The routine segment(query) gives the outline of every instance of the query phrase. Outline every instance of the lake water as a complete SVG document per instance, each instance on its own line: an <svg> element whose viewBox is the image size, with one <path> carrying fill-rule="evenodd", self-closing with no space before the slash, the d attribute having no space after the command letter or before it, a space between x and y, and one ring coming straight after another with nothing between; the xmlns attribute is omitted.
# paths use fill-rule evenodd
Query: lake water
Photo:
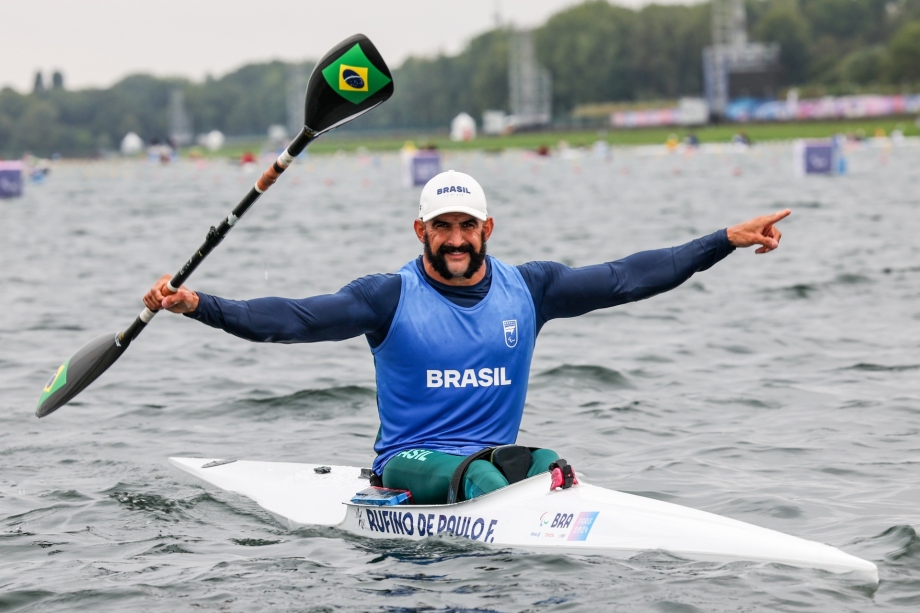
<svg viewBox="0 0 920 613"><path fill-rule="evenodd" d="M658 149L616 149L609 161L589 155L539 159L522 153L448 155L444 166L472 173L485 186L496 225L489 252L511 264L547 258L575 266L617 259L640 250L675 245L760 214L791 207L780 250L764 256L741 250L667 295L546 325L538 340L520 443L554 447L595 485L656 497L835 546L879 565L878 589L846 582L825 572L749 562L699 563L654 550L626 560L471 548L445 538L416 543L365 540L330 529L288 530L248 499L191 485L168 467L168 456L220 457L369 466L377 427L372 359L364 339L313 345L254 345L181 317L160 314L114 367L70 404L41 421L32 415L41 389L59 363L98 335L124 329L142 308L140 297L161 273L174 273L257 177L225 162L96 162L60 164L42 185L27 185L23 199L0 201L4 221L0 257L0 611L198 610L411 611L915 611L920 603L920 311L920 146L865 145L848 153L849 173L835 178L795 177L789 144L668 155ZM337 156L300 160L252 210L190 280L190 287L226 297L301 296L332 292L362 274L394 271L421 251L411 229L420 189L401 186L398 157Z"/></svg>

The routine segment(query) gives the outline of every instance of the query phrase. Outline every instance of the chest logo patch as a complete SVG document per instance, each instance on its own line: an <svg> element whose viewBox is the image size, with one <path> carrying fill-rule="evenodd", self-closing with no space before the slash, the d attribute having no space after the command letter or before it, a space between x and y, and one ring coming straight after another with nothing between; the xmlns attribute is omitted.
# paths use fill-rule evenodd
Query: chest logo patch
<svg viewBox="0 0 920 613"><path fill-rule="evenodd" d="M516 346L518 339L518 326L516 320L504 320L503 325L504 337L506 345L510 348L514 348Z"/></svg>

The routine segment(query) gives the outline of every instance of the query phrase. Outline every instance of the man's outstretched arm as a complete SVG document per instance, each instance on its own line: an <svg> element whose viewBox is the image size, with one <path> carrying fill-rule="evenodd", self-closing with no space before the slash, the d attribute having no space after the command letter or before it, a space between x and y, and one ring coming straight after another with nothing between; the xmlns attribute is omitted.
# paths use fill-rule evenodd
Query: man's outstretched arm
<svg viewBox="0 0 920 613"><path fill-rule="evenodd" d="M736 247L761 246L755 253L766 253L777 248L782 234L774 225L792 212L785 210L771 215L759 217L676 247L640 252L616 261L573 269L555 262L530 262L518 267L531 291L537 312L538 328L551 319L577 316L597 309L610 307L651 297L679 286L697 272L706 270L732 252Z"/></svg>
<svg viewBox="0 0 920 613"><path fill-rule="evenodd" d="M336 293L301 299L263 298L242 301L230 300L192 291L183 286L175 295L163 291L170 277L164 274L144 297L144 304L152 310L166 309L172 312L185 314L206 324L250 341L287 343L341 340L367 334L373 344L376 331L384 335L398 303L401 283L397 275L374 275L356 280Z"/></svg>

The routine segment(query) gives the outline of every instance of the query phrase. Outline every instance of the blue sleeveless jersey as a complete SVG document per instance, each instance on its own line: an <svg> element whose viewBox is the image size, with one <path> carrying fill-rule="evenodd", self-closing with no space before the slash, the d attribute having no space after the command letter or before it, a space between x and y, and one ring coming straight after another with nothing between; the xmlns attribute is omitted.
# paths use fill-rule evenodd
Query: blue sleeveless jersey
<svg viewBox="0 0 920 613"><path fill-rule="evenodd" d="M381 425L374 470L380 475L387 461L396 454L409 449L424 448L453 454L468 455L489 446L515 443L521 422L536 334L533 298L519 271L489 256L492 272L491 288L485 298L473 307L465 308L451 303L427 283L413 260L399 271L402 285L399 303L387 337L373 351L375 358L378 408Z"/></svg>

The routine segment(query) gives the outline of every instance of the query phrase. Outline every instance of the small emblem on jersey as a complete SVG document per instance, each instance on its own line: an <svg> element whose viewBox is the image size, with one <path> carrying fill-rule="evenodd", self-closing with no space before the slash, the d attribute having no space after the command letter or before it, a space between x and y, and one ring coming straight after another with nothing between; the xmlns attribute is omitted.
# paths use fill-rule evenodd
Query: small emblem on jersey
<svg viewBox="0 0 920 613"><path fill-rule="evenodd" d="M508 347L513 348L516 346L518 338L518 328L516 320L504 320L503 325L505 342Z"/></svg>

